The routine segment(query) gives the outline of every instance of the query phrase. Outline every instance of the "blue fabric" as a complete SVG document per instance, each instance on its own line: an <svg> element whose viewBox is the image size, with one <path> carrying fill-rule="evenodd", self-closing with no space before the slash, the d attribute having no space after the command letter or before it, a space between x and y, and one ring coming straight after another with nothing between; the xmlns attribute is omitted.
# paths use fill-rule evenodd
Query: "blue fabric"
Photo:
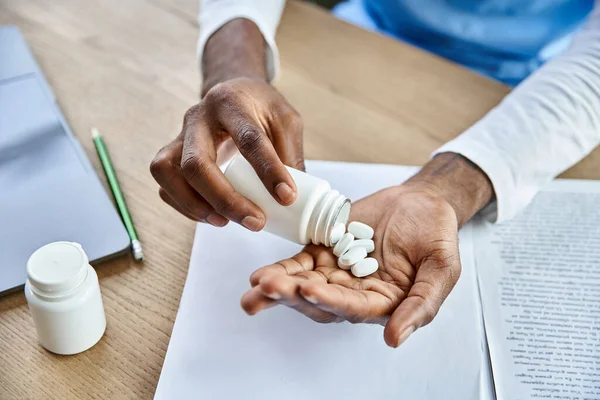
<svg viewBox="0 0 600 400"><path fill-rule="evenodd" d="M516 85L548 60L566 48L574 32L578 30L594 6L594 0L350 0L336 6L333 11L336 16L359 26L395 37L459 63L471 69L510 85Z"/></svg>

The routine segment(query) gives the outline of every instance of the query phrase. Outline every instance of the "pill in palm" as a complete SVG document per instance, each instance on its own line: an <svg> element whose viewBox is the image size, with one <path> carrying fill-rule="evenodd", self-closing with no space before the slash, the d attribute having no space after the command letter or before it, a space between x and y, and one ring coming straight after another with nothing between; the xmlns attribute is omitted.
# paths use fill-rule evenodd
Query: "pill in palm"
<svg viewBox="0 0 600 400"><path fill-rule="evenodd" d="M353 234L357 239L372 239L374 234L374 229L368 225L356 221L352 221L348 226L348 232Z"/></svg>
<svg viewBox="0 0 600 400"><path fill-rule="evenodd" d="M370 253L374 251L375 247L374 241L370 239L358 239L360 240L356 240L351 243L350 248L351 249L359 247L365 248L366 252Z"/></svg>
<svg viewBox="0 0 600 400"><path fill-rule="evenodd" d="M367 251L362 247L350 248L346 253L339 257L339 264L349 267L357 263L367 257Z"/></svg>
<svg viewBox="0 0 600 400"><path fill-rule="evenodd" d="M347 271L351 269L351 265L346 265L342 264L340 258L338 258L337 263L338 267L343 270Z"/></svg>
<svg viewBox="0 0 600 400"><path fill-rule="evenodd" d="M346 232L346 228L344 223L337 223L332 230L330 237L330 243L331 245L335 245L342 237Z"/></svg>
<svg viewBox="0 0 600 400"><path fill-rule="evenodd" d="M378 267L378 261L374 258L369 257L361 260L357 263L352 266L351 269L352 274L357 277L364 277L369 275L377 271Z"/></svg>
<svg viewBox="0 0 600 400"><path fill-rule="evenodd" d="M339 241L338 241L333 250L334 256L335 254L338 258L339 257L345 253L349 248L349 247L354 240L354 236L350 233L345 233Z"/></svg>

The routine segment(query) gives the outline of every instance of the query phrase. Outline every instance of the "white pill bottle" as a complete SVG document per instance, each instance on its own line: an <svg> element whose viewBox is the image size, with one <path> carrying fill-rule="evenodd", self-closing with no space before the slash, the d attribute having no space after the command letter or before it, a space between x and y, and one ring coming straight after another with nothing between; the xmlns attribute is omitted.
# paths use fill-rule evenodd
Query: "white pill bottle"
<svg viewBox="0 0 600 400"><path fill-rule="evenodd" d="M242 155L238 154L231 161L225 170L225 175L234 187L236 191L252 201L263 210L266 216L266 222L264 230L278 236L300 244L314 243L330 246L330 237L334 226L338 223L346 224L350 215L351 203L349 199L332 188L328 182L322 179L292 168L286 167L296 183L298 195L296 200L291 206L283 206L278 203L267 190L250 164Z"/></svg>
<svg viewBox="0 0 600 400"><path fill-rule="evenodd" d="M90 348L100 340L106 328L106 322L97 274L89 263L87 255L78 243L68 242L55 242L44 246L33 253L27 263L27 280L25 286L25 294L38 336L39 341L43 347L54 353L66 355L80 353Z"/></svg>

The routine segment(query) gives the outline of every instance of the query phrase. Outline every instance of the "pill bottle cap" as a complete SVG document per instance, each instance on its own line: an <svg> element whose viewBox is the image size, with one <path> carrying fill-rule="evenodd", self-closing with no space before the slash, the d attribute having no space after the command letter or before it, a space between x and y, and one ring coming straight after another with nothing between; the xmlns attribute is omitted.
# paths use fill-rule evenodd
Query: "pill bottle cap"
<svg viewBox="0 0 600 400"><path fill-rule="evenodd" d="M52 297L62 295L75 289L85 281L87 274L88 258L81 246L77 243L63 241L51 243L40 248L32 254L27 263L27 274L33 290L41 294Z"/></svg>

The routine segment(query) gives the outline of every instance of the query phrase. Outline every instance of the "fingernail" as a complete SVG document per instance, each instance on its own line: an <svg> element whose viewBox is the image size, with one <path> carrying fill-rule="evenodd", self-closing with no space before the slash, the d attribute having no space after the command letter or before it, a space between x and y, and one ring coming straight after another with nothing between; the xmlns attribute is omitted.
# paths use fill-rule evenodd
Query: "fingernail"
<svg viewBox="0 0 600 400"><path fill-rule="evenodd" d="M291 188L288 184L282 182L277 185L275 189L275 192L283 204L289 204L293 203L296 197L296 193Z"/></svg>
<svg viewBox="0 0 600 400"><path fill-rule="evenodd" d="M218 227L222 227L227 223L227 219L219 215L215 214L210 214L206 219L207 222L212 225Z"/></svg>
<svg viewBox="0 0 600 400"><path fill-rule="evenodd" d="M313 304L317 304L318 302L316 298L309 296L303 296L305 300Z"/></svg>
<svg viewBox="0 0 600 400"><path fill-rule="evenodd" d="M247 216L242 220L241 224L248 229L255 232L260 230L262 226L262 221L256 217L251 216Z"/></svg>
<svg viewBox="0 0 600 400"><path fill-rule="evenodd" d="M415 330L416 329L412 326L411 326L405 330L399 337L398 342L398 346L400 346Z"/></svg>
<svg viewBox="0 0 600 400"><path fill-rule="evenodd" d="M266 294L265 295L271 299L276 300L277 300L281 299L281 295L279 293L275 292L274 293Z"/></svg>

